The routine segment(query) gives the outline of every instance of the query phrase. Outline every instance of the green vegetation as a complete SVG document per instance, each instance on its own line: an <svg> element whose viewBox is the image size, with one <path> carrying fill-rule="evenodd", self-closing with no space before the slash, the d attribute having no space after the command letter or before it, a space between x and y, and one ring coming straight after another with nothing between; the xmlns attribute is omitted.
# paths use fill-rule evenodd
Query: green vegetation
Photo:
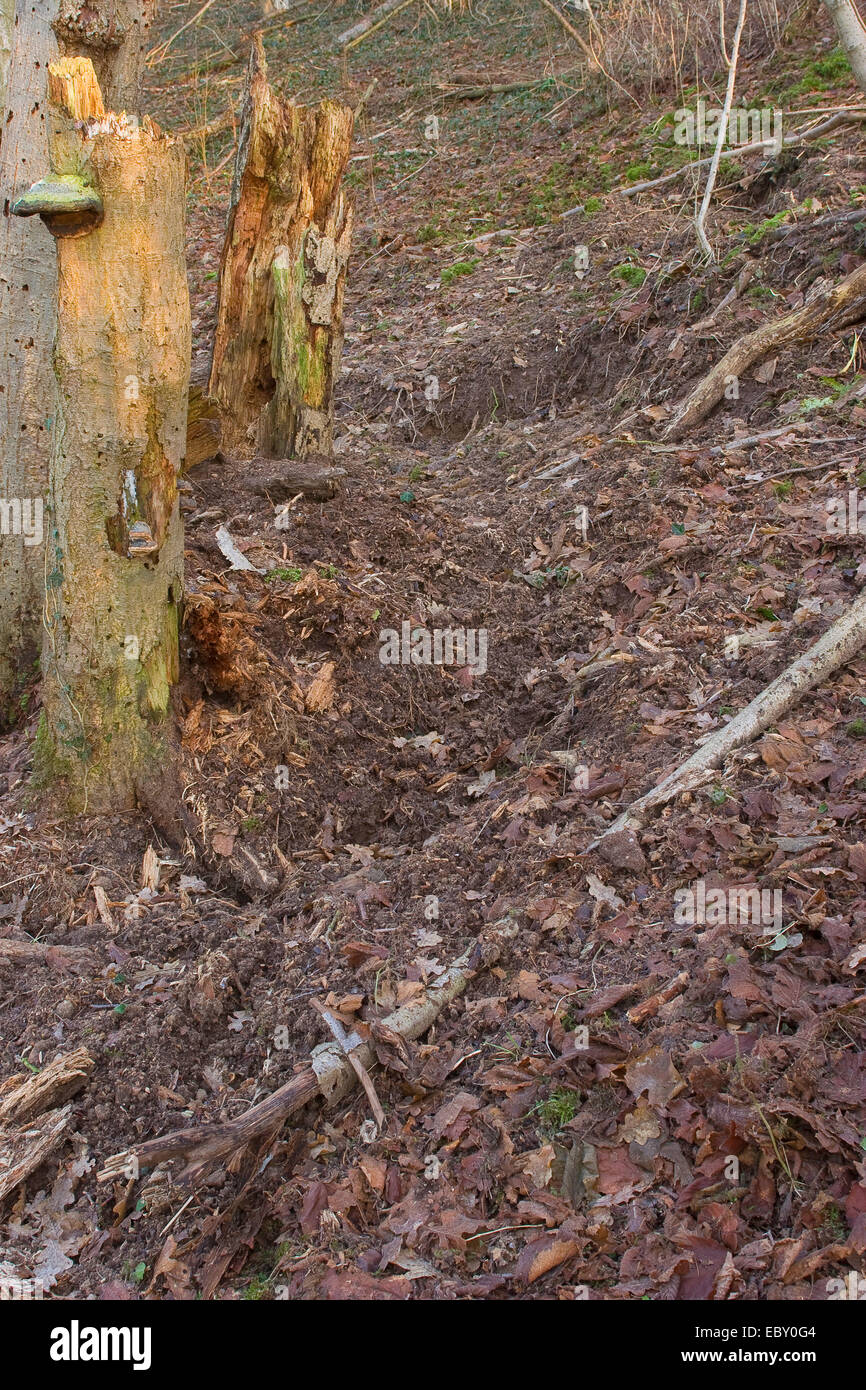
<svg viewBox="0 0 866 1390"><path fill-rule="evenodd" d="M265 582L270 582L277 579L289 582L298 582L302 576L302 570L296 567L276 567L265 574Z"/></svg>
<svg viewBox="0 0 866 1390"><path fill-rule="evenodd" d="M576 1115L580 1101L579 1092L563 1087L558 1087L551 1091L547 1098L537 1103L535 1110L541 1132L552 1136L565 1126Z"/></svg>
<svg viewBox="0 0 866 1390"><path fill-rule="evenodd" d="M459 261L449 267L445 268L441 271L440 278L443 285L448 285L457 279L470 274L474 271L480 261L477 257L467 261Z"/></svg>
<svg viewBox="0 0 866 1390"><path fill-rule="evenodd" d="M748 243L753 246L758 245L765 236L775 228L787 221L789 214L788 210L783 210L760 223L746 224L743 228L743 235Z"/></svg>
<svg viewBox="0 0 866 1390"><path fill-rule="evenodd" d="M630 262L623 262L610 272L610 277L619 279L629 286L635 288L642 286L646 278L647 272L641 267Z"/></svg>

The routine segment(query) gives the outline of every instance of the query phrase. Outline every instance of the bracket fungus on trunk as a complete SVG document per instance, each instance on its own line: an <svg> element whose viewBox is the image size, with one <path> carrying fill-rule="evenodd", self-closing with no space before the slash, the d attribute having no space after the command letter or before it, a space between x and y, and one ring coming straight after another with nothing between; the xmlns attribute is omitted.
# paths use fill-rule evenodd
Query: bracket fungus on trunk
<svg viewBox="0 0 866 1390"><path fill-rule="evenodd" d="M39 215L52 235L58 238L87 235L102 223L104 216L103 202L97 190L85 182L80 174L61 174L38 180L12 204L11 211L14 216L25 217Z"/></svg>
<svg viewBox="0 0 866 1390"><path fill-rule="evenodd" d="M90 59L71 56L49 65L51 175L25 193L17 212L67 220L55 234L58 260L57 323L53 354L56 427L50 463L45 572L42 715L35 748L36 778L54 784L69 810L131 807L171 772L173 753L170 690L178 675L178 633L183 586L183 541L177 482L184 449L190 361L190 316L184 249L186 158L182 142L165 135L151 121L105 111ZM93 218L91 227L71 232L68 218Z"/></svg>

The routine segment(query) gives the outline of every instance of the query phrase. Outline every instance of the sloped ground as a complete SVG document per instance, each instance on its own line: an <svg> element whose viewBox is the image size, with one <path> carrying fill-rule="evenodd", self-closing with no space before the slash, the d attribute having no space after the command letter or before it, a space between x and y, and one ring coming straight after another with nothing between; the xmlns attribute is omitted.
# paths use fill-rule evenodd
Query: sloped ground
<svg viewBox="0 0 866 1390"><path fill-rule="evenodd" d="M861 484L860 347L853 333L763 367L681 448L656 442L671 406L738 334L860 260L863 224L810 233L810 218L859 203L865 147L856 132L776 165L734 160L712 222L721 264L696 268L684 187L628 201L608 189L671 168L684 157L654 131L665 107L633 114L575 94L572 56L533 6L476 7L475 16L433 23L402 16L354 56L346 89L356 98L378 76L351 167L358 212L338 435L344 494L280 512L244 469L214 463L192 473L187 501L188 614L178 712L183 732L185 801L205 851L169 846L144 817L61 824L27 790L27 722L4 742L9 771L0 832L0 935L87 951L0 966L4 1077L84 1045L96 1067L74 1102L74 1137L6 1202L3 1262L22 1277L43 1277L55 1297L527 1298L826 1299L866 1250L864 660L853 662L709 783L652 821L635 847L603 858L587 849L607 823L765 685L842 611L864 580L860 534L827 535L825 502ZM314 998L356 1026L416 997L488 924L518 924L508 956L478 977L425 1038L374 1076L388 1126L371 1139L367 1099L309 1108L272 1141L221 1166L188 1195L161 1169L127 1185L95 1181L109 1155L169 1130L239 1115L285 1081L325 1035ZM211 119L239 86L242 64L213 72L220 44L240 54L253 7L235 6L209 35L193 30L154 71L153 110L178 127ZM199 356L206 358L230 160L219 135L193 163L189 253ZM776 56L740 73L751 104L791 91L786 110L854 100L819 28ZM290 33L270 33L272 77L307 100L344 84L332 39L352 18L344 7ZM383 665L381 632L404 624L486 632L486 667ZM781 923L684 922L674 895L698 882L781 893ZM489 83L535 79L547 85L456 104L437 90L457 72ZM213 536L223 523L258 572L229 572ZM788 433L722 454L712 449L784 424ZM744 288L709 326L703 321L739 281ZM423 140L429 112L441 117L439 146ZM590 248L587 274L575 275L575 245Z"/></svg>

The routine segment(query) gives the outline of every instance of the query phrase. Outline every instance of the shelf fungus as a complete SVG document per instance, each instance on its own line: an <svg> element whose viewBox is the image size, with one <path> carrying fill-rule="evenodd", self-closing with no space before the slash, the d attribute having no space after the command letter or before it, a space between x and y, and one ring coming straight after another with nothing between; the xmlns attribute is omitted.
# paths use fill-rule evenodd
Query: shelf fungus
<svg viewBox="0 0 866 1390"><path fill-rule="evenodd" d="M127 554L129 558L133 558L150 555L158 550L158 546L147 523L139 520L131 524L128 531L128 543Z"/></svg>
<svg viewBox="0 0 866 1390"><path fill-rule="evenodd" d="M85 236L102 223L104 215L103 202L97 190L82 179L80 175L67 174L53 176L37 181L13 203L11 210L13 215L24 217L39 215L52 235L58 238Z"/></svg>

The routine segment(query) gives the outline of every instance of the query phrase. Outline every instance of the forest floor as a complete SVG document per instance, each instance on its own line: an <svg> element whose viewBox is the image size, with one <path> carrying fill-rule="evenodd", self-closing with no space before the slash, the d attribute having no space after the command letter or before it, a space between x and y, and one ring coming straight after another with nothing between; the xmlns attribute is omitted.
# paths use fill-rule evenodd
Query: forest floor
<svg viewBox="0 0 866 1390"><path fill-rule="evenodd" d="M673 407L737 336L861 262L866 214L866 147L856 126L782 157L727 160L709 223L717 264L695 258L694 175L632 199L614 190L688 162L673 138L671 98L615 106L578 89L575 46L536 4L476 2L474 13L438 20L411 6L341 63L334 38L356 14L348 4L265 36L272 82L306 102L339 92L353 102L378 78L359 123L348 180L357 208L336 441L344 491L330 502L274 506L245 468L217 461L190 472L186 497L187 614L179 695L185 800L205 851L169 844L145 815L61 821L29 787L34 701L0 746L0 938L41 942L41 960L0 962L0 1078L12 1077L83 1046L95 1065L73 1104L66 1140L0 1210L0 1268L67 1298L826 1299L866 1254L866 655L851 663L717 774L604 855L587 848L621 811L757 693L844 610L866 578L860 534L828 535L826 501L866 486L866 371L854 331L764 362L682 446L658 442ZM417 997L487 928L514 923L512 944L400 1059L390 1048L373 1078L387 1121L377 1134L360 1088L331 1110L314 1102L281 1132L182 1188L166 1164L132 1182L97 1182L108 1157L167 1131L236 1117L284 1082L328 1034L312 1000L358 1027ZM239 99L254 5L233 4L183 34L149 70L149 110L171 130L203 125ZM738 84L749 106L782 105L790 122L858 99L825 29L807 25L772 60L743 57ZM207 364L234 141L230 131L190 143L189 258L197 370ZM381 632L404 625L485 634L474 663L383 665ZM782 913L763 923L684 920L678 895L698 884L779 892ZM256 570L231 572L214 539L223 524ZM815 218L863 204L865 220L811 231ZM458 84L536 84L470 99L446 90ZM164 40L199 7L180 4L165 19ZM737 448L731 441L785 426L773 439ZM709 325L703 322L738 281L744 287ZM675 980L671 998L638 1008Z"/></svg>

